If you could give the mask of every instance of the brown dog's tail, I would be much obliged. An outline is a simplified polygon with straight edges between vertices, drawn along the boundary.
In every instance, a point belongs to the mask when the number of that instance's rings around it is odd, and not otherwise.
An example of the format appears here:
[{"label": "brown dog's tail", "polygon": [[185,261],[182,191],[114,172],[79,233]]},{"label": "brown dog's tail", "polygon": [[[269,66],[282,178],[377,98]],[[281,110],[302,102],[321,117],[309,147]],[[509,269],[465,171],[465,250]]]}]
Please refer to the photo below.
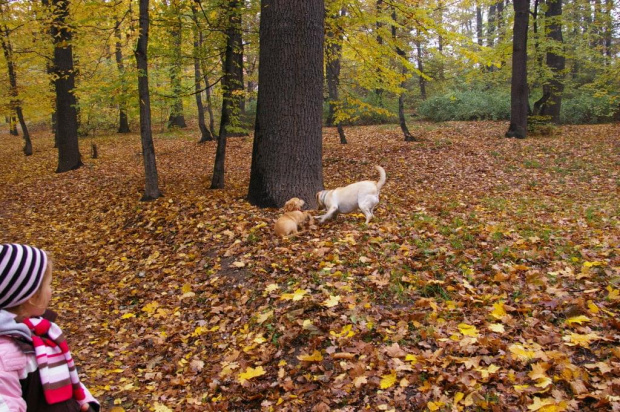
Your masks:
[{"label": "brown dog's tail", "polygon": [[386,175],[385,171],[382,166],[376,165],[375,168],[376,168],[380,175],[380,177],[376,184],[377,184],[377,189],[380,191],[383,185],[385,184],[386,180]]}]

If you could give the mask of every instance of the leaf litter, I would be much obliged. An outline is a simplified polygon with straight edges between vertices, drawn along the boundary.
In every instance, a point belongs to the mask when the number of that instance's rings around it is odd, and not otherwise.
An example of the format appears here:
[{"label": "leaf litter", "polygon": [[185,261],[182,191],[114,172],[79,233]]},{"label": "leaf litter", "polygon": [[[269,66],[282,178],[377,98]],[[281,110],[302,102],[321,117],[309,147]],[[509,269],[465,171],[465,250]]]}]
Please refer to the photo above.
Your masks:
[{"label": "leaf litter", "polygon": [[394,125],[347,128],[349,145],[340,145],[335,130],[324,129],[324,178],[327,189],[374,177],[374,164],[384,165],[388,176],[375,217],[367,227],[361,214],[345,215],[291,238],[279,239],[271,231],[279,210],[254,208],[245,201],[249,177],[252,142],[249,138],[228,139],[226,190],[208,190],[216,143],[198,144],[190,131],[154,137],[163,199],[148,203],[138,202],[144,184],[139,135],[97,137],[99,159],[86,159],[83,169],[54,175],[56,155],[50,135],[34,133],[35,154],[27,159],[20,155],[20,138],[0,136],[1,241],[31,243],[50,251],[55,265],[53,306],[70,338],[83,380],[107,410],[122,411],[371,410],[521,410],[526,411],[620,410],[620,298],[619,215],[620,153],[618,125],[559,127],[554,136],[517,140],[500,138],[507,126],[500,122],[413,123],[419,142],[405,143]]}]

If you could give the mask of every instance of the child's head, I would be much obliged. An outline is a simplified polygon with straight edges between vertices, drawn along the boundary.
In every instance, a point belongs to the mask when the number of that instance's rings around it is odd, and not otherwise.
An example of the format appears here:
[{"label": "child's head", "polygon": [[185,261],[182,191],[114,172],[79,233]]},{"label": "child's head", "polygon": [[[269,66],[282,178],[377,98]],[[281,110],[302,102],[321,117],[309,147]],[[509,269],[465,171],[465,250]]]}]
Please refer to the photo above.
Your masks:
[{"label": "child's head", "polygon": [[1,244],[0,249],[0,309],[6,309],[21,316],[29,317],[42,315],[47,307],[51,298],[51,291],[52,269],[51,264],[45,252],[37,248],[29,246],[16,244]]}]

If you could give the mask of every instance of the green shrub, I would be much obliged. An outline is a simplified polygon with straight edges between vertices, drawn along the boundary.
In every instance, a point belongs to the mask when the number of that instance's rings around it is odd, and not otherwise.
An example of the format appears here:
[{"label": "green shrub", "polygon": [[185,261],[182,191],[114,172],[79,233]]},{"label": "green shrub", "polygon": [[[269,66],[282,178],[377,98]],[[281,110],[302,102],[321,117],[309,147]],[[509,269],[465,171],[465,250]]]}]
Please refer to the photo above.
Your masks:
[{"label": "green shrub", "polygon": [[582,91],[572,93],[566,93],[562,102],[560,117],[561,122],[565,124],[588,124],[603,123],[611,121],[616,108],[613,104],[609,96],[595,96],[594,94]]},{"label": "green shrub", "polygon": [[506,92],[487,90],[479,90],[461,91],[455,90],[442,95],[432,97],[423,102],[418,109],[418,114],[430,120],[437,121],[462,120],[462,121],[479,120],[508,120],[510,117],[510,95]]}]

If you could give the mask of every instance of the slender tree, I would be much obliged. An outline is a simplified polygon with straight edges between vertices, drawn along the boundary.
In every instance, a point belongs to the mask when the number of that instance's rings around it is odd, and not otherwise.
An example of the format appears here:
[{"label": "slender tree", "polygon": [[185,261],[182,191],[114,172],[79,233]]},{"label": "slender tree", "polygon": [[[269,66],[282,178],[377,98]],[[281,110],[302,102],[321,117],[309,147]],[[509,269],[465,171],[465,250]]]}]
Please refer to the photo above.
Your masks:
[{"label": "slender tree", "polygon": [[225,158],[227,139],[231,129],[240,125],[241,103],[244,88],[243,81],[243,65],[241,21],[241,10],[242,2],[238,0],[230,0],[228,6],[228,22],[226,31],[227,39],[224,64],[224,75],[222,85],[223,93],[222,112],[212,180],[211,189],[220,189],[224,187],[225,165]]},{"label": "slender tree", "polygon": [[417,140],[410,132],[407,126],[405,113],[404,110],[404,97],[406,90],[406,80],[408,77],[407,63],[408,59],[405,50],[399,45],[397,37],[397,14],[395,9],[392,5],[392,16],[393,24],[391,25],[392,35],[392,39],[395,46],[397,55],[400,59],[402,79],[400,85],[401,90],[398,95],[398,108],[399,124],[403,133],[404,139],[406,141],[413,141]]},{"label": "slender tree", "polygon": [[527,33],[529,18],[529,0],[514,0],[513,4],[515,15],[514,21],[513,38],[512,72],[511,89],[511,115],[509,128],[506,133],[506,137],[526,138],[527,132],[528,98],[527,73]]},{"label": "slender tree", "polygon": [[182,30],[181,13],[179,0],[171,0],[170,11],[172,15],[171,19],[169,23],[170,27],[170,33],[172,56],[172,60],[170,68],[170,74],[172,89],[172,104],[168,122],[168,127],[174,127],[183,128],[187,127],[185,120],[182,96],[182,64],[183,60],[181,47],[182,45]]},{"label": "slender tree", "polygon": [[158,184],[158,176],[152,132],[151,118],[150,99],[148,75],[148,58],[147,53],[148,45],[149,23],[149,0],[139,0],[139,23],[140,31],[135,51],[135,55],[138,72],[138,88],[140,107],[140,125],[143,159],[145,170],[145,192],[141,199],[143,201],[148,201],[156,199],[162,196]]},{"label": "slender tree", "polygon": [[263,0],[261,5],[259,71],[259,85],[255,131],[248,199],[251,204],[263,207],[280,207],[293,196],[303,198],[311,208],[316,206],[315,193],[323,188],[322,165],[322,134],[323,68],[324,0]]},{"label": "slender tree", "polygon": [[336,119],[337,106],[339,102],[339,88],[341,67],[343,34],[340,21],[346,13],[345,8],[340,8],[332,13],[329,20],[330,25],[326,24],[325,54],[326,64],[326,79],[328,90],[328,113],[326,121],[326,126],[336,126],[339,134],[341,144],[347,144],[346,136],[341,121]]},{"label": "slender tree", "polygon": [[121,79],[121,99],[119,105],[119,122],[118,133],[129,133],[130,131],[128,120],[125,98],[127,94],[127,88],[125,80],[125,70],[123,60],[120,25],[121,21],[116,19],[114,30],[116,42],[115,43],[115,58],[120,79]]},{"label": "slender tree", "polygon": [[[19,121],[22,130],[24,142],[23,152],[26,156],[30,156],[33,152],[31,140],[23,114],[17,84],[17,76],[13,51],[10,39],[10,32],[6,24],[0,24],[0,43],[6,60],[10,87],[9,94],[11,99],[10,104],[11,109],[15,112]],[[6,15],[6,11],[4,7],[4,4],[0,3],[0,15],[4,18]],[[12,117],[11,115],[12,124],[16,124]]]},{"label": "slender tree", "polygon": [[194,40],[193,44],[194,56],[194,71],[195,93],[196,103],[198,115],[198,124],[201,136],[199,143],[215,140],[205,123],[204,107],[202,100],[202,77],[200,60],[202,56],[203,38],[203,34],[199,22],[197,9],[194,2],[191,6],[192,16],[194,22],[193,31]]},{"label": "slender tree", "polygon": [[69,0],[42,0],[43,4],[51,8],[52,16],[51,33],[54,45],[54,64],[52,68],[53,81],[56,93],[56,116],[57,124],[56,142],[58,149],[58,166],[56,172],[64,172],[76,169],[83,165],[78,144],[78,121],[77,100],[74,93],[75,85],[75,73],[72,46],[72,31],[68,23],[69,13]]}]

